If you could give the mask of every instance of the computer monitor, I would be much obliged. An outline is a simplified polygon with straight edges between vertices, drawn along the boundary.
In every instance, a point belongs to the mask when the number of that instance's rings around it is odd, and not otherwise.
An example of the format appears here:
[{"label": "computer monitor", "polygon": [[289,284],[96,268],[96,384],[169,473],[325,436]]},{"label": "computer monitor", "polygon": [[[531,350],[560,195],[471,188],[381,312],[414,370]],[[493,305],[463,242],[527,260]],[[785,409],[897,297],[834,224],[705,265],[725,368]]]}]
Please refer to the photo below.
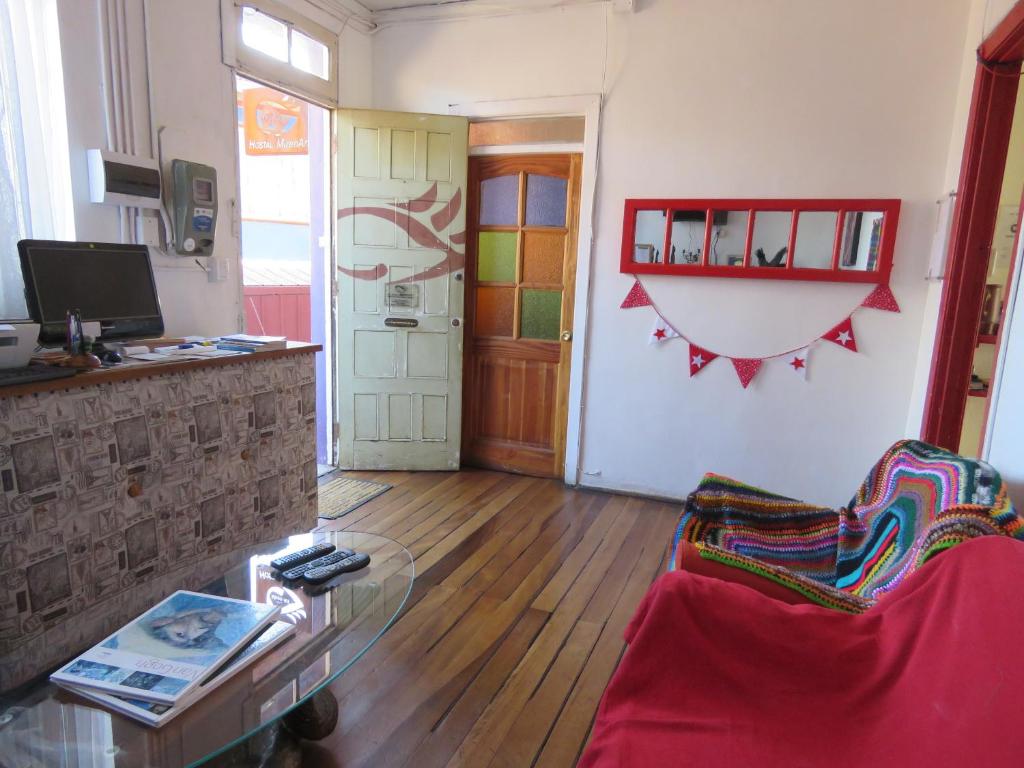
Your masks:
[{"label": "computer monitor", "polygon": [[23,240],[18,243],[27,304],[31,318],[41,326],[40,343],[59,343],[66,339],[66,313],[70,310],[80,310],[82,322],[99,322],[101,330],[97,341],[162,336],[164,326],[147,246],[103,243]]}]

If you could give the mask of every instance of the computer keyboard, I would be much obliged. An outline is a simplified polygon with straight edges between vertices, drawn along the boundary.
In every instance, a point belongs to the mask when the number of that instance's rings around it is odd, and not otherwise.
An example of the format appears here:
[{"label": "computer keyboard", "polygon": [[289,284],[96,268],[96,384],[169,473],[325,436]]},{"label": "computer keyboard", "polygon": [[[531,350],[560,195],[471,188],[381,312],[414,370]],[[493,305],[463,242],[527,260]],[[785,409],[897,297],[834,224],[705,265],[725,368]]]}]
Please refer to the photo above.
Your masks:
[{"label": "computer keyboard", "polygon": [[73,376],[77,373],[76,369],[53,366],[36,365],[18,368],[0,369],[0,387],[12,386],[64,378]]}]

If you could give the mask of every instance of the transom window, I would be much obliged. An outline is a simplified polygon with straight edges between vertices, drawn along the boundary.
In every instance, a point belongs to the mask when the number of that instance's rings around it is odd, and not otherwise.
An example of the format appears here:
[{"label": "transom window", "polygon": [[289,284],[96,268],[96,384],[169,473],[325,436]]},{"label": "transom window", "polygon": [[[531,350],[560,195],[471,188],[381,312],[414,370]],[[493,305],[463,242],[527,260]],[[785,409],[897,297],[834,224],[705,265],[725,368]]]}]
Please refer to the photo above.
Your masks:
[{"label": "transom window", "polygon": [[327,46],[304,34],[287,23],[276,19],[250,7],[242,7],[242,42],[247,46],[324,80],[329,80],[329,52]]},{"label": "transom window", "polygon": [[239,72],[285,91],[327,106],[337,106],[337,65],[338,33],[324,27],[276,0],[225,0],[227,7],[233,9],[235,24],[226,23],[222,26],[224,39],[224,62]]}]

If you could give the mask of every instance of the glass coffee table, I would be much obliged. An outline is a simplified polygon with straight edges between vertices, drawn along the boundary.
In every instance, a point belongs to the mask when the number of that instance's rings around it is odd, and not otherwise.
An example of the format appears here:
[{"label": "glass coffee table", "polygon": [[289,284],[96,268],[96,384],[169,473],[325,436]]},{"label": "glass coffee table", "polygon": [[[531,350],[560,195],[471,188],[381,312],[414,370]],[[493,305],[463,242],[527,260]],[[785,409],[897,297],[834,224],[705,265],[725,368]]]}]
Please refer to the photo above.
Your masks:
[{"label": "glass coffee table", "polygon": [[[0,767],[5,768],[53,767],[68,768],[176,767],[202,765],[278,765],[295,760],[299,738],[318,739],[330,734],[337,719],[337,702],[326,687],[371,647],[400,614],[415,581],[412,555],[397,542],[377,535],[345,531],[302,535],[258,547],[241,563],[198,591],[281,605],[279,618],[298,627],[290,638],[160,728],[150,727],[49,683],[46,677],[15,692],[16,698],[0,696]],[[371,555],[371,563],[362,570],[344,575],[313,591],[277,580],[269,562],[282,553],[299,550],[321,540]]]}]

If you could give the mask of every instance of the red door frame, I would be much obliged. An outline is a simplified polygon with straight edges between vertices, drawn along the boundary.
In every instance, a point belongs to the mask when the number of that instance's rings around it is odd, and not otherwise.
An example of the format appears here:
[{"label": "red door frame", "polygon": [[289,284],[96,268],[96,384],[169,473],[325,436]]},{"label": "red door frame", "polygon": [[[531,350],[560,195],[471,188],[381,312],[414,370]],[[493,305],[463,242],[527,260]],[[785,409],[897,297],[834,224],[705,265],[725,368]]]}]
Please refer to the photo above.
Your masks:
[{"label": "red door frame", "polygon": [[990,248],[994,234],[1003,172],[1005,167],[1024,51],[1024,0],[1019,1],[980,46],[961,168],[949,253],[922,429],[922,440],[956,451],[959,443],[981,317]]}]

